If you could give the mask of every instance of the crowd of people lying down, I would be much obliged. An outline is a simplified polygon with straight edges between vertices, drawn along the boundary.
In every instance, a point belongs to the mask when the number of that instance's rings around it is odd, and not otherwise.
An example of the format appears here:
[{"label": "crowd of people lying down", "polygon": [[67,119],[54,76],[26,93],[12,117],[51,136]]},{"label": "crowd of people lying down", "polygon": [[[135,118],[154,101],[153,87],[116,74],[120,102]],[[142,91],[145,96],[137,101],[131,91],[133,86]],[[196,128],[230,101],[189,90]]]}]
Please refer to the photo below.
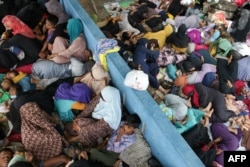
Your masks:
[{"label": "crowd of people lying down", "polygon": [[129,114],[122,102],[119,90],[113,86],[108,72],[98,63],[93,60],[92,52],[88,48],[82,22],[79,18],[70,18],[58,0],[40,1],[12,1],[5,0],[0,3],[1,23],[0,62],[1,78],[0,101],[1,105],[0,122],[0,167],[41,167],[50,167],[103,166],[148,166],[148,164],[160,164],[152,155],[150,148],[139,129],[142,119],[136,114]]},{"label": "crowd of people lying down", "polygon": [[206,2],[193,2],[187,6],[183,6],[180,1],[175,0],[169,1],[164,0],[158,1],[154,1],[140,0],[125,9],[110,7],[113,16],[97,24],[105,34],[107,38],[116,39],[120,48],[119,53],[132,69],[138,69],[139,65],[141,70],[148,75],[150,85],[148,90],[166,116],[173,124],[179,132],[206,166],[223,166],[224,163],[223,158],[224,151],[245,150],[249,150],[250,148],[248,137],[250,128],[249,111],[250,107],[249,98],[250,89],[249,88],[250,71],[248,63],[250,61],[249,52],[249,41],[250,17],[248,8],[241,8],[238,12],[238,16],[233,17],[231,20],[227,19],[227,13],[223,11],[217,11],[211,17],[201,9]]},{"label": "crowd of people lying down", "polygon": [[[0,63],[1,77],[0,101],[1,105],[0,132],[1,136],[0,167],[31,166],[35,167],[76,166],[160,166],[159,162],[152,156],[150,148],[139,129],[141,121],[137,114],[129,114],[121,102],[119,90],[113,86],[109,74],[102,65],[96,63],[86,41],[83,25],[80,19],[69,17],[58,0],[38,1],[16,1],[12,3],[3,0],[0,5],[1,21]],[[250,76],[248,63],[250,59],[245,53],[248,47],[246,38],[250,27],[249,10],[242,8],[239,18],[232,20],[227,20],[224,12],[218,11],[209,19],[206,13],[201,13],[204,2],[197,3],[193,2],[187,6],[182,5],[179,0],[162,0],[157,4],[151,1],[140,0],[132,4],[124,11],[119,9],[117,14],[97,23],[107,38],[117,41],[120,54],[132,69],[136,69],[140,66],[141,70],[148,75],[150,85],[148,90],[161,109],[201,160],[207,166],[223,166],[223,151],[250,150],[250,144],[248,140],[250,126],[249,113],[250,105],[249,84]]]}]

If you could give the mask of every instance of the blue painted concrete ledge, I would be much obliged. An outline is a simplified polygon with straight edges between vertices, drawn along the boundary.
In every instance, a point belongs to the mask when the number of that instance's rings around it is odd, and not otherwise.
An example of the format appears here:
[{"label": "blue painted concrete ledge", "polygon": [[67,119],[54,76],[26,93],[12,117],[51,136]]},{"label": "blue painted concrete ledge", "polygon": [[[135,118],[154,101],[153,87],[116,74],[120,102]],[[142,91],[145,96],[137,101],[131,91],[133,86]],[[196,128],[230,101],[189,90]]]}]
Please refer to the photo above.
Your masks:
[{"label": "blue painted concrete ledge", "polygon": [[[116,87],[120,90],[122,97],[125,97],[125,104],[130,113],[137,113],[140,117],[142,121],[145,128],[144,135],[152,150],[153,155],[159,160],[164,167],[203,167],[204,165],[189,146],[171,123],[166,117],[147,91],[138,91],[128,87],[124,85],[124,79],[126,75],[130,70],[128,66],[118,53],[110,53],[107,57],[107,61],[112,81]],[[95,48],[98,40],[105,37],[104,35],[92,20],[86,11],[82,7],[77,0],[61,0],[61,2],[65,8],[66,12],[72,17],[80,18],[82,22],[84,27],[84,31],[89,49],[94,53]]]}]

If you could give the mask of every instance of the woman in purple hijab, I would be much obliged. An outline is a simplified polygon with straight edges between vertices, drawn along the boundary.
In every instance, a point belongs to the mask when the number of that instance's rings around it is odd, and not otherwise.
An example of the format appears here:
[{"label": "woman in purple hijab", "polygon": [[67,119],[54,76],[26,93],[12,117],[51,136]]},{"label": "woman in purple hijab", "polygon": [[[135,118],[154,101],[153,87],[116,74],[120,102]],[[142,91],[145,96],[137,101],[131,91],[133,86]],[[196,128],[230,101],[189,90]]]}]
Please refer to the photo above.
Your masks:
[{"label": "woman in purple hijab", "polygon": [[61,84],[60,84],[56,91],[55,96],[54,104],[55,104],[56,109],[58,112],[60,119],[64,122],[69,122],[73,121],[73,120],[77,114],[78,113],[76,113],[72,111],[76,110],[82,111],[85,107],[84,107],[86,103],[89,103],[92,97],[92,92],[91,90],[86,84],[82,83],[76,83],[72,85],[73,84],[67,83],[66,82]]},{"label": "woman in purple hijab", "polygon": [[60,99],[71,100],[83,103],[89,103],[92,97],[92,92],[91,90],[86,84],[82,83],[76,83],[72,85],[68,83],[62,83],[57,89],[56,93],[55,94],[55,98],[56,100]]},{"label": "woman in purple hijab", "polygon": [[237,134],[235,134],[229,131],[228,127],[225,124],[221,123],[213,123],[211,126],[211,130],[213,138],[215,139],[221,137],[221,141],[222,142],[218,143],[218,149],[221,149],[222,151],[222,153],[216,155],[215,161],[221,165],[223,166],[224,164],[224,151],[235,151],[239,146],[239,142],[241,139],[242,135],[242,131],[239,129],[237,129]]}]

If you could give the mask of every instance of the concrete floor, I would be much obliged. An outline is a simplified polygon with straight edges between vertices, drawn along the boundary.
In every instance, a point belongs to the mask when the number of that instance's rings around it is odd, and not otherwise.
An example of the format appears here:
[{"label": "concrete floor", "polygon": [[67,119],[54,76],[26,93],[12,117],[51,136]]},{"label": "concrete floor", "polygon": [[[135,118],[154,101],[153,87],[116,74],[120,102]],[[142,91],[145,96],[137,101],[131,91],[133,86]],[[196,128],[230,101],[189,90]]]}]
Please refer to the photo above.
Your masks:
[{"label": "concrete floor", "polygon": [[91,0],[79,0],[79,2],[83,7],[89,14],[91,16],[95,14],[98,16],[98,21],[104,20],[108,15],[108,14],[104,8],[104,6],[103,6],[105,2],[110,2],[113,0],[93,0],[93,1],[95,4],[97,11],[97,13],[96,13]]}]

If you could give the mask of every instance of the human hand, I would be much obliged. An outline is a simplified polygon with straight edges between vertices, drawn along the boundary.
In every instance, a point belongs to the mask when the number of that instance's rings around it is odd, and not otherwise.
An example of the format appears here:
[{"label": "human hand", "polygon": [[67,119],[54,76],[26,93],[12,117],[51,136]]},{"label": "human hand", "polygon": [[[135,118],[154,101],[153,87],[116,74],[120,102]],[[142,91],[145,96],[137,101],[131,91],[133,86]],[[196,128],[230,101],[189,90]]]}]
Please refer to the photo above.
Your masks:
[{"label": "human hand", "polygon": [[119,167],[119,165],[122,161],[121,160],[118,160],[114,163],[113,167]]},{"label": "human hand", "polygon": [[192,107],[191,98],[191,96],[187,101],[187,105],[188,107]]},{"label": "human hand", "polygon": [[120,141],[123,134],[125,134],[125,131],[123,127],[119,128],[116,140],[116,142],[119,142]]},{"label": "human hand", "polygon": [[76,120],[73,121],[73,125],[72,129],[78,133],[78,131],[79,133],[81,129],[79,125],[78,125]]},{"label": "human hand", "polygon": [[47,58],[48,59],[52,59],[58,55],[57,53],[53,53],[55,54],[48,55]]},{"label": "human hand", "polygon": [[34,157],[32,153],[28,151],[26,152],[25,153],[25,158],[28,162],[32,162],[34,159]]},{"label": "human hand", "polygon": [[79,160],[82,159],[88,160],[88,156],[86,151],[81,151],[78,157]]},{"label": "human hand", "polygon": [[126,132],[125,131],[123,127],[120,127],[118,131],[118,136],[119,134],[122,135]]}]

